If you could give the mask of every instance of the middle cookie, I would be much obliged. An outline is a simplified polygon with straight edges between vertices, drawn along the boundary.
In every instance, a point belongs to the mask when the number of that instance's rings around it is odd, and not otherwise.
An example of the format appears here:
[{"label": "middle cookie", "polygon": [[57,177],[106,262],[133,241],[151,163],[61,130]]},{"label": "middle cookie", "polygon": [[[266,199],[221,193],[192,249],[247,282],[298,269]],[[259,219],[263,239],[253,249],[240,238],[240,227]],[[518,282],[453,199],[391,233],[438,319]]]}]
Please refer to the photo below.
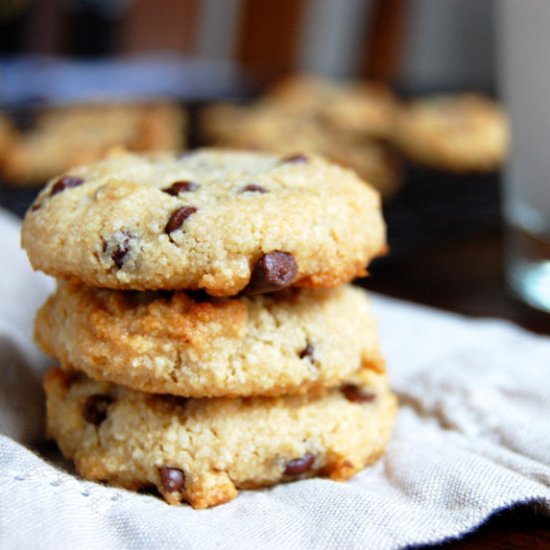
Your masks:
[{"label": "middle cookie", "polygon": [[302,393],[316,387],[336,385],[361,367],[382,371],[384,366],[379,347],[376,327],[365,292],[349,285],[333,289],[291,289],[272,295],[215,299],[191,293],[117,291],[60,283],[56,291],[37,314],[35,336],[41,347],[68,368],[72,365],[95,379],[113,382],[141,391],[195,397],[270,395]]}]

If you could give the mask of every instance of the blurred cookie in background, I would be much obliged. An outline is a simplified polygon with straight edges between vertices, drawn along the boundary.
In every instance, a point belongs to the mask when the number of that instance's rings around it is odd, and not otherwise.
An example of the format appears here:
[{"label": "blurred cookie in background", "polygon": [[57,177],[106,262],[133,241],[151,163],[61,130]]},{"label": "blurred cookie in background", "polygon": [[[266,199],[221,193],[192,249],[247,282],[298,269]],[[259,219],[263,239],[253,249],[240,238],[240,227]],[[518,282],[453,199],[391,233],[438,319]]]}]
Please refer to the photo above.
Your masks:
[{"label": "blurred cookie in background", "polygon": [[[401,180],[400,160],[383,138],[388,137],[394,119],[395,101],[390,91],[387,96],[381,87],[361,84],[344,86],[317,79],[302,77],[295,77],[278,83],[266,97],[250,105],[240,105],[220,103],[206,107],[200,114],[199,123],[203,141],[207,144],[231,148],[267,151],[285,155],[308,151],[318,153],[335,162],[354,170],[376,188],[386,198],[392,196],[399,187]],[[380,109],[376,107],[374,89],[381,90]],[[370,96],[364,90],[374,90]]]},{"label": "blurred cookie in background", "polygon": [[[255,149],[260,150],[269,146],[272,142],[280,140],[281,136],[285,136],[289,139],[303,139],[306,134],[311,133],[305,140],[316,139],[316,133],[310,131],[315,129],[296,116],[283,115],[278,108],[261,101],[251,105],[245,105],[226,103],[215,103],[204,108],[199,115],[199,122],[201,138],[206,144],[218,146]],[[306,127],[305,132],[301,130],[298,138],[293,134],[302,127]]]},{"label": "blurred cookie in background", "polygon": [[496,102],[484,96],[470,93],[432,96],[414,100],[402,108],[397,118],[393,138],[396,145],[411,161],[436,169],[460,173],[485,172],[497,171],[503,164],[508,154],[510,143],[510,131],[505,113]]},{"label": "blurred cookie in background", "polygon": [[273,102],[285,109],[301,111],[319,119],[320,123],[333,129],[350,133],[358,137],[384,139],[390,136],[398,104],[396,97],[388,87],[376,82],[339,82],[312,76],[301,76],[297,75],[281,80],[266,93],[266,100]]},{"label": "blurred cookie in background", "polygon": [[39,114],[32,129],[27,132],[18,133],[7,149],[3,166],[3,178],[6,182],[21,185],[40,185],[56,174],[81,164],[98,160],[111,148],[121,146],[135,152],[178,151],[186,146],[186,136],[187,118],[185,113],[178,105],[167,103],[135,104],[110,104],[88,104],[65,106],[47,109]]},{"label": "blurred cookie in background", "polygon": [[362,178],[367,181],[378,190],[384,200],[391,199],[401,187],[403,176],[403,168],[401,158],[391,146],[384,142],[367,140],[367,141],[336,142],[332,144],[329,152],[327,144],[327,156],[334,162],[352,169]]},{"label": "blurred cookie in background", "polygon": [[321,131],[319,122],[313,117],[306,113],[298,113],[282,109],[276,105],[266,102],[259,102],[249,106],[226,104],[215,104],[204,109],[200,118],[201,134],[208,144],[233,148],[284,153],[303,151],[319,151],[324,145],[326,138]]}]

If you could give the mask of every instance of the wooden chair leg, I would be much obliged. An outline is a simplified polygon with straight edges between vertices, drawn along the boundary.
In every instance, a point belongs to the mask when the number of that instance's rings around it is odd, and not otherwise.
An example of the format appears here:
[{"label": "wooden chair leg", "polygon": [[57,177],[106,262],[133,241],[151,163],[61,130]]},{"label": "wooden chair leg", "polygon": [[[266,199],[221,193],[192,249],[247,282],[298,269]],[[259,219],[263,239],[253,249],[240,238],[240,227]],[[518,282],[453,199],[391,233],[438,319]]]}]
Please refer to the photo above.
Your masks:
[{"label": "wooden chair leg", "polygon": [[369,27],[365,48],[361,73],[365,78],[388,82],[395,78],[399,65],[402,48],[408,4],[407,0],[372,0],[372,9],[370,13]]},{"label": "wooden chair leg", "polygon": [[243,0],[236,57],[239,63],[248,70],[263,84],[267,84],[288,73],[295,69],[300,35],[302,30],[302,19],[304,12],[305,0]]}]

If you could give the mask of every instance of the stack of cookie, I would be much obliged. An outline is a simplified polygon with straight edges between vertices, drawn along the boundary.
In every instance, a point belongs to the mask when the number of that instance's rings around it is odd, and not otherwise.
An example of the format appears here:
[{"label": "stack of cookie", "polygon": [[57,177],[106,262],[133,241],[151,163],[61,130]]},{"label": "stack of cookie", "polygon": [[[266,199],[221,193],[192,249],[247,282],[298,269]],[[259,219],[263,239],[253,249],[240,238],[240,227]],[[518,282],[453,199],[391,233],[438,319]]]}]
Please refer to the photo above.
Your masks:
[{"label": "stack of cookie", "polygon": [[58,278],[58,288],[38,313],[35,333],[41,348],[59,360],[62,366],[46,376],[48,431],[82,476],[131,489],[156,488],[170,504],[186,501],[200,509],[235,498],[238,488],[255,488],[316,475],[345,480],[381,455],[391,434],[396,403],[389,389],[373,319],[364,292],[345,283],[364,273],[366,264],[386,247],[378,194],[353,173],[312,155],[286,157],[217,150],[200,150],[180,157],[120,154],[52,180],[40,194],[24,220],[22,240],[34,267]]}]

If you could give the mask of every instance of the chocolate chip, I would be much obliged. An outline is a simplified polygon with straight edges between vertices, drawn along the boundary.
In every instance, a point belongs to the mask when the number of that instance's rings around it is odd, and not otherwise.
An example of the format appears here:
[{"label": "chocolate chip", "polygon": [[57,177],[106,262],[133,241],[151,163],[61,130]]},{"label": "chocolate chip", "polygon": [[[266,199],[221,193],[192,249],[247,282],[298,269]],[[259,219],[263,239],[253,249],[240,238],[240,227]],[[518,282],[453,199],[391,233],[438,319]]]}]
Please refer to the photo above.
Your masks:
[{"label": "chocolate chip", "polygon": [[34,212],[40,209],[42,205],[40,203],[36,203],[32,205],[31,210],[33,212]]},{"label": "chocolate chip", "polygon": [[372,393],[364,391],[359,387],[353,384],[349,384],[342,387],[341,390],[347,400],[351,402],[358,403],[364,403],[373,401],[376,397],[376,395]]},{"label": "chocolate chip", "polygon": [[309,161],[307,160],[309,160],[307,156],[303,154],[296,154],[294,155],[288,156],[281,159],[281,162],[286,163],[304,163]]},{"label": "chocolate chip", "polygon": [[169,194],[169,195],[176,196],[180,193],[187,192],[193,192],[199,189],[200,185],[195,182],[191,181],[177,181],[170,186],[166,188],[162,189],[162,191]]},{"label": "chocolate chip", "polygon": [[306,473],[310,469],[313,464],[315,460],[315,455],[308,453],[303,456],[303,457],[292,460],[288,462],[284,471],[284,474],[290,476],[297,476]]},{"label": "chocolate chip", "polygon": [[249,283],[245,291],[249,294],[258,294],[272,292],[283,288],[290,285],[294,280],[298,272],[298,267],[296,261],[292,255],[288,253],[279,251],[274,251],[262,256],[257,262],[253,268]]},{"label": "chocolate chip", "polygon": [[306,348],[301,351],[299,355],[300,359],[308,358],[313,359],[314,349],[314,347],[311,343],[307,342]]},{"label": "chocolate chip", "polygon": [[116,266],[120,269],[123,265],[125,256],[129,252],[130,248],[130,238],[126,238],[121,243],[117,245],[111,256]]},{"label": "chocolate chip", "polygon": [[84,419],[88,422],[97,426],[101,425],[107,416],[107,410],[109,406],[113,401],[113,400],[109,395],[95,394],[87,397],[84,402],[82,411]]},{"label": "chocolate chip", "polygon": [[119,270],[122,266],[124,262],[124,258],[127,253],[129,249],[126,242],[122,245],[117,246],[111,257]]},{"label": "chocolate chip", "polygon": [[158,467],[160,479],[164,491],[168,493],[173,492],[177,492],[183,489],[185,481],[185,474],[181,469],[165,466]]},{"label": "chocolate chip", "polygon": [[180,228],[187,218],[197,211],[197,208],[190,206],[184,206],[174,211],[171,215],[168,222],[165,227],[165,233],[169,234],[176,230]]},{"label": "chocolate chip", "polygon": [[116,267],[119,269],[123,266],[127,255],[132,247],[132,243],[135,239],[135,236],[131,233],[127,231],[117,231],[110,237],[109,242],[103,241],[103,253],[108,254],[113,261]]},{"label": "chocolate chip", "polygon": [[51,197],[63,191],[68,188],[78,187],[84,183],[84,179],[78,177],[68,176],[64,176],[57,181],[51,188],[50,197]]},{"label": "chocolate chip", "polygon": [[256,192],[262,194],[264,194],[268,192],[265,188],[259,185],[255,184],[250,184],[243,187],[240,191],[241,193],[248,192]]}]

